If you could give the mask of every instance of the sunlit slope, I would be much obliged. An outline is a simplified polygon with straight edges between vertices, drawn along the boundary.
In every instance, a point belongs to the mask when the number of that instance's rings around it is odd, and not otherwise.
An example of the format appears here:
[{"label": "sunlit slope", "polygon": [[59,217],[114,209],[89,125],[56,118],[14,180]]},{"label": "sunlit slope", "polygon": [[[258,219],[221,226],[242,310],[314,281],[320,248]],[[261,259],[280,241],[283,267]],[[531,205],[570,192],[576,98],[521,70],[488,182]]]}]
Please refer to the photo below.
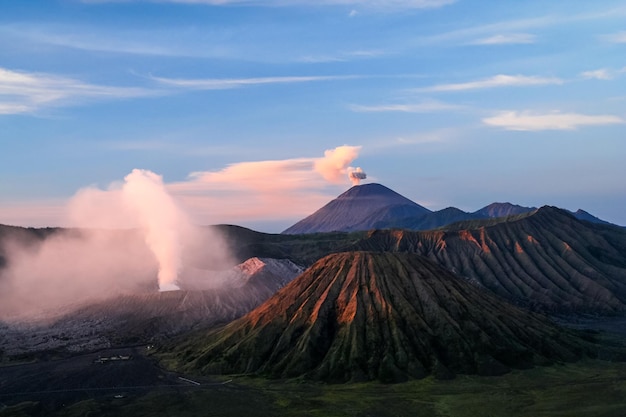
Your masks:
[{"label": "sunlit slope", "polygon": [[244,317],[217,331],[190,339],[175,348],[172,357],[182,368],[207,373],[257,373],[272,377],[303,377],[334,382],[370,380],[399,381],[433,374],[441,378],[451,377],[455,373],[501,374],[512,368],[522,368],[557,361],[573,361],[585,353],[587,344],[570,333],[553,325],[543,316],[527,312],[511,305],[420,256],[396,253],[347,252],[327,256],[319,261],[262,305]]},{"label": "sunlit slope", "polygon": [[353,246],[355,250],[406,252],[421,254],[464,277],[478,282],[492,291],[517,303],[546,311],[609,312],[620,311],[626,309],[626,231],[618,227],[593,224],[578,220],[565,211],[551,207],[544,207],[534,212],[507,218],[473,221],[453,225],[441,230],[422,232],[415,232],[396,230],[382,230],[370,232],[367,237]]}]

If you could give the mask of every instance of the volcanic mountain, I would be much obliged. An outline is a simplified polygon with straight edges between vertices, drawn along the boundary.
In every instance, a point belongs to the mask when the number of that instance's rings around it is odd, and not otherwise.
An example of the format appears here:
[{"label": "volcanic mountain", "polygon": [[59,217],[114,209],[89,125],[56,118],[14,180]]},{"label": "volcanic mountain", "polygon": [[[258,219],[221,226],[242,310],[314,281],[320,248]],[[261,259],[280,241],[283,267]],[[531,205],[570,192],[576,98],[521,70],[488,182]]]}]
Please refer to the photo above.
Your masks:
[{"label": "volcanic mountain", "polygon": [[[281,233],[286,234],[306,234],[339,231],[349,232],[382,229],[430,230],[446,226],[458,222],[514,216],[532,212],[538,209],[534,207],[526,207],[509,203],[492,203],[474,212],[466,212],[454,207],[450,207],[436,211],[432,211],[408,199],[383,185],[373,183],[353,187],[339,196],[311,215],[293,225]],[[594,223],[611,224],[580,209],[575,212],[567,211],[576,218]]]},{"label": "volcanic mountain", "polygon": [[376,223],[396,218],[418,217],[431,211],[408,199],[392,190],[380,184],[372,183],[353,187],[336,198],[314,213],[285,230],[283,234],[295,234],[341,231],[367,230],[373,228]]},{"label": "volcanic mountain", "polygon": [[333,382],[376,380],[394,382],[433,374],[441,378],[451,377],[455,373],[502,374],[513,368],[523,368],[555,361],[572,361],[586,353],[588,344],[567,331],[552,324],[545,317],[524,311],[505,302],[421,256],[394,253],[347,252],[327,256],[319,261],[262,305],[245,316],[221,329],[177,345],[171,355],[184,370],[206,373],[256,373],[277,378],[302,377]]},{"label": "volcanic mountain", "polygon": [[352,245],[350,250],[369,250],[416,253],[427,257],[451,271],[476,282],[517,304],[546,312],[613,313],[626,310],[626,231],[617,226],[597,224],[579,220],[565,210],[546,206],[531,212],[502,218],[461,222],[439,230],[417,232],[398,230],[378,230],[369,232],[368,237]]}]

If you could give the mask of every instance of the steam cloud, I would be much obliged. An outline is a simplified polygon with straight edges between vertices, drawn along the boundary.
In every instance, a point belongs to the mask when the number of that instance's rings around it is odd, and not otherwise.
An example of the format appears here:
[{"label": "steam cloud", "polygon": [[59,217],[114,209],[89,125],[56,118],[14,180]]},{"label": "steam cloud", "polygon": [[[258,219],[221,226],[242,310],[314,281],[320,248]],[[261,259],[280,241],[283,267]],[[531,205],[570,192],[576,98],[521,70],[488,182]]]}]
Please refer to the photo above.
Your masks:
[{"label": "steam cloud", "polygon": [[359,154],[361,147],[344,145],[325,151],[323,157],[253,162],[234,164],[220,171],[194,173],[188,181],[165,185],[161,176],[146,170],[135,169],[120,182],[114,183],[107,188],[88,187],[78,191],[67,205],[64,224],[77,228],[56,231],[44,239],[36,238],[34,233],[24,231],[22,238],[1,239],[0,253],[8,263],[0,269],[0,317],[38,314],[63,307],[68,308],[123,293],[154,291],[157,281],[161,291],[185,288],[185,280],[193,269],[216,270],[229,268],[236,265],[223,238],[210,229],[194,227],[177,201],[189,208],[200,207],[203,224],[214,220],[206,217],[207,213],[219,213],[219,219],[239,213],[241,220],[265,210],[266,216],[277,216],[277,206],[289,208],[282,216],[292,215],[299,203],[303,213],[310,211],[310,202],[315,198],[326,202],[327,196],[319,193],[328,183],[343,184],[347,178],[357,185],[366,176],[362,169],[349,167]]},{"label": "steam cloud", "polygon": [[44,239],[39,239],[29,232],[22,230],[10,239],[5,236],[0,251],[7,261],[6,267],[0,270],[0,319],[30,317],[79,307],[86,302],[101,300],[118,294],[154,291],[158,279],[158,287],[162,291],[179,289],[179,273],[188,268],[199,268],[208,270],[228,268],[235,264],[224,241],[213,229],[194,227],[166,190],[161,176],[146,170],[135,169],[124,178],[124,182],[113,184],[106,190],[90,187],[81,190],[68,202],[66,223],[78,228],[53,231]]},{"label": "steam cloud", "polygon": [[123,195],[145,234],[146,242],[159,263],[159,271],[158,275],[159,287],[161,291],[178,290],[176,282],[181,266],[181,231],[189,229],[189,224],[183,213],[176,205],[171,197],[166,191],[161,176],[149,171],[136,169],[125,177],[125,183],[122,189]]},{"label": "steam cloud", "polygon": [[359,185],[360,181],[367,178],[367,176],[365,172],[359,167],[355,168],[349,168],[348,175],[353,185]]},{"label": "steam cloud", "polygon": [[325,157],[315,160],[314,169],[328,181],[338,183],[345,179],[345,176],[348,172],[350,163],[357,158],[361,147],[344,145],[325,151],[324,156]]}]

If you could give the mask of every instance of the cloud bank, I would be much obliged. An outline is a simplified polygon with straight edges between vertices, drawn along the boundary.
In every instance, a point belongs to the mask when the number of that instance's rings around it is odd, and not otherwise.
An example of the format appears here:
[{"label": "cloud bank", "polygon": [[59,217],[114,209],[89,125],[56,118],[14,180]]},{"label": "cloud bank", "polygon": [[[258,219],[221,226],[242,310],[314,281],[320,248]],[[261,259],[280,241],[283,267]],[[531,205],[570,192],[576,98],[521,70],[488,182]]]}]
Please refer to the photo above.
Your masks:
[{"label": "cloud bank", "polygon": [[[195,221],[205,224],[215,221],[237,223],[253,220],[272,221],[298,219],[316,210],[336,195],[335,188],[344,187],[350,183],[349,175],[351,163],[358,157],[361,147],[345,145],[324,151],[323,157],[298,158],[235,163],[216,171],[204,171],[191,173],[187,180],[168,184],[167,188],[194,216]],[[211,218],[205,214],[208,207],[213,207]],[[328,194],[329,187],[333,190]]]}]

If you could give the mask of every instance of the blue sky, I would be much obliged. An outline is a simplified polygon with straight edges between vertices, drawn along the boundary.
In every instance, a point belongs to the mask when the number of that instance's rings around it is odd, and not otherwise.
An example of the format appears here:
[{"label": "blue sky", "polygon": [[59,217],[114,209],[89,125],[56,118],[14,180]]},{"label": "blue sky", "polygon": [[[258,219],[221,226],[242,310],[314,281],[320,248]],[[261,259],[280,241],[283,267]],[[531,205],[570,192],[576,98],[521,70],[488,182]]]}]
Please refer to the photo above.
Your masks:
[{"label": "blue sky", "polygon": [[[35,0],[26,2],[2,1],[0,10],[0,223],[38,226],[67,224],[64,207],[84,187],[106,190],[116,186],[136,167],[160,174],[170,192],[198,223],[236,223],[271,233],[282,230],[350,187],[347,171],[360,166],[372,181],[381,183],[433,210],[454,206],[471,212],[497,200],[529,206],[554,205],[574,210],[579,207],[612,222],[626,226],[626,7],[623,1],[530,1],[518,2],[451,0],[337,0],[315,1],[265,0],[179,0],[173,1]],[[338,176],[323,174],[320,161],[337,161]]]}]

